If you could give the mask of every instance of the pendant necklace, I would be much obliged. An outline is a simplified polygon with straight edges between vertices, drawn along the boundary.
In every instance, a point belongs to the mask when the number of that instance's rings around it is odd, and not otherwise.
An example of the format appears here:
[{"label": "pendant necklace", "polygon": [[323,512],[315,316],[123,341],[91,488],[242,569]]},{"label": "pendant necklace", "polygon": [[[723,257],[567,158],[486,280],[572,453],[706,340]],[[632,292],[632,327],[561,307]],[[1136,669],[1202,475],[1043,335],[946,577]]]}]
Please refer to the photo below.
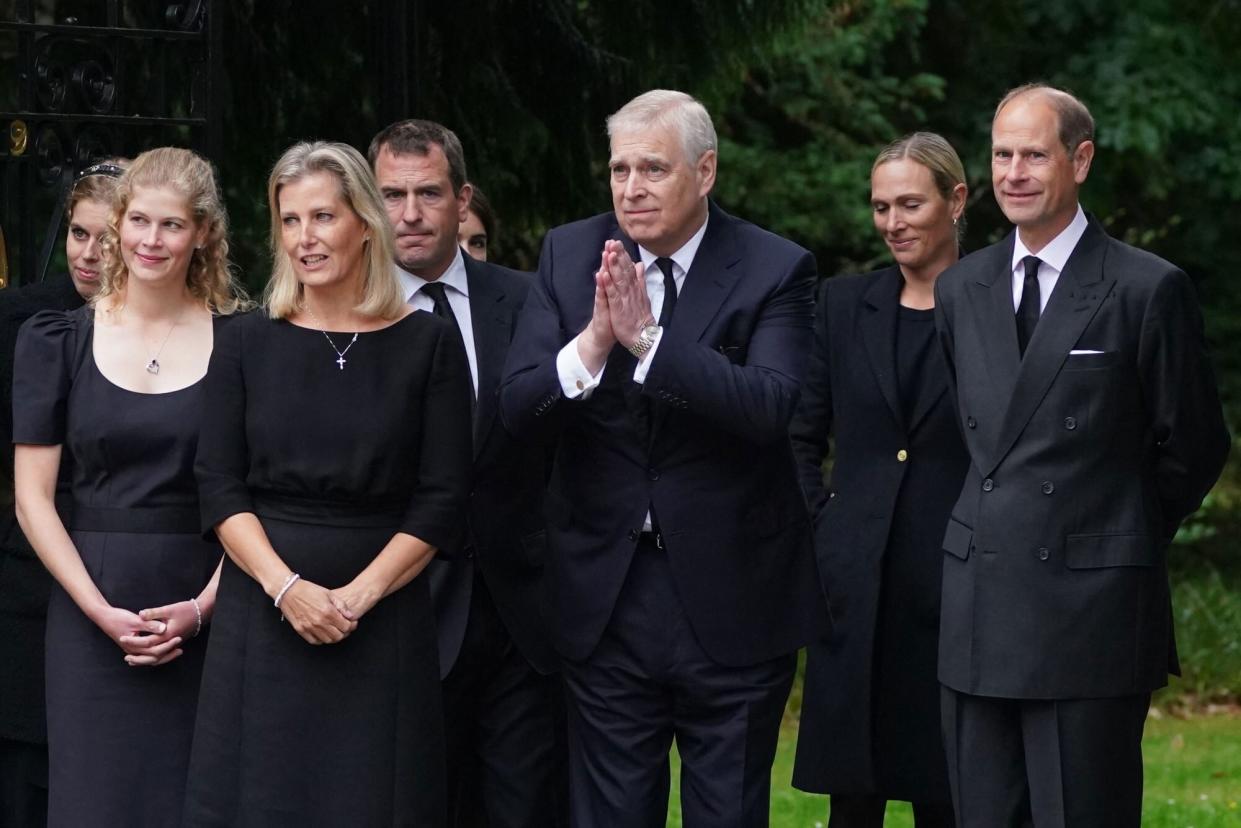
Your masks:
[{"label": "pendant necklace", "polygon": [[161,354],[173,331],[182,319],[180,314],[169,328],[167,333],[158,348],[145,366],[147,372],[153,374],[158,374],[160,371],[160,364],[158,358]]},{"label": "pendant necklace", "polygon": [[324,335],[333,351],[337,353],[337,358],[335,361],[338,365],[339,369],[343,371],[346,363],[345,355],[356,342],[359,335],[357,332],[353,333],[352,338],[343,350],[338,349],[326,330],[324,325],[308,306],[302,305],[306,311],[320,328],[320,332]]}]

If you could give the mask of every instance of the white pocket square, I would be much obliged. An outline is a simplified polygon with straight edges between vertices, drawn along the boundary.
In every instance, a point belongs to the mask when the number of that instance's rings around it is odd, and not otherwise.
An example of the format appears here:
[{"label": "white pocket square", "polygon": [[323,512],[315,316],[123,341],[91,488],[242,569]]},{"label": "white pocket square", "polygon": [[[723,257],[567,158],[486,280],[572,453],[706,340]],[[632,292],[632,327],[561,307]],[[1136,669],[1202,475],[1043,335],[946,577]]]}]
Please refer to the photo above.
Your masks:
[{"label": "white pocket square", "polygon": [[1081,350],[1071,350],[1068,355],[1095,355],[1105,353],[1100,350],[1086,349]]}]

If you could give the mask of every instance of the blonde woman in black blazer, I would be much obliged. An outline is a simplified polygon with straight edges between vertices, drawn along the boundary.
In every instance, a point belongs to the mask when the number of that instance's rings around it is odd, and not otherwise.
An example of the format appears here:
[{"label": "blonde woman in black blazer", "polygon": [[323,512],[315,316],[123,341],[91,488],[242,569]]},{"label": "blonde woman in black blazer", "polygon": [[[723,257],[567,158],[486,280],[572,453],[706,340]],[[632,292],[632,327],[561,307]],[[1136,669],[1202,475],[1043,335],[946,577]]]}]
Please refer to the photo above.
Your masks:
[{"label": "blonde woman in black blazer", "polygon": [[[943,529],[968,462],[952,409],[946,368],[935,339],[932,290],[937,276],[958,259],[957,231],[967,195],[962,164],[952,147],[939,135],[915,132],[882,150],[871,172],[874,222],[897,263],[874,273],[827,279],[819,289],[815,345],[791,434],[804,489],[815,516],[815,543],[820,573],[835,621],[833,635],[810,646],[794,777],[797,788],[831,795],[830,828],[882,826],[887,800],[912,800],[919,828],[953,825],[953,815],[941,740],[936,667]],[[825,485],[821,467],[834,437],[835,453],[830,482]]]}]

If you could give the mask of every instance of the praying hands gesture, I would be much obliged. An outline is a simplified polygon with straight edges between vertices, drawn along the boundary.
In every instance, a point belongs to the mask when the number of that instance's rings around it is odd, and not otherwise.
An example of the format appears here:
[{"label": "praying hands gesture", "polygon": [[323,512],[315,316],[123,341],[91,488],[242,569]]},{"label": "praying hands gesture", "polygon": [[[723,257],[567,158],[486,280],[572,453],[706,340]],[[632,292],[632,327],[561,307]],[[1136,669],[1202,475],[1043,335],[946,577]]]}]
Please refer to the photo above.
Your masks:
[{"label": "praying hands gesture", "polygon": [[592,319],[578,339],[578,351],[583,363],[592,374],[597,374],[602,368],[613,345],[618,343],[627,349],[633,345],[644,326],[654,324],[650,301],[646,288],[644,264],[633,261],[620,241],[610,240],[605,242],[602,252],[600,268],[595,275],[595,293]]}]

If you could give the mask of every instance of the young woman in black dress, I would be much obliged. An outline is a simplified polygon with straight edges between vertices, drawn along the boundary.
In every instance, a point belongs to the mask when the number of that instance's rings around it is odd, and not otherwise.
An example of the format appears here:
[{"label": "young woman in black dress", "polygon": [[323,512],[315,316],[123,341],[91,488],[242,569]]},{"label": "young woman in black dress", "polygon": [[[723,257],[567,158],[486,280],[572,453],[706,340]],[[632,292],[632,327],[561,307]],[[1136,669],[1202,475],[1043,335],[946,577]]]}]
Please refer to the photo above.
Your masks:
[{"label": "young woman in black dress", "polygon": [[[195,639],[212,612],[220,547],[203,540],[196,525],[197,497],[192,465],[197,443],[202,384],[214,340],[215,315],[231,313],[239,305],[228,275],[225,214],[210,164],[189,151],[164,147],[140,155],[120,179],[109,219],[100,288],[93,303],[75,311],[39,313],[23,327],[15,354],[14,427],[17,513],[25,535],[57,582],[48,607],[46,672],[49,755],[49,826],[175,824],[181,809],[203,648]],[[67,454],[72,472],[71,503],[58,513],[54,493],[62,454]]]},{"label": "young woman in black dress", "polygon": [[[806,496],[814,511],[816,553],[835,624],[831,639],[810,645],[793,784],[804,790],[831,794],[829,828],[869,828],[883,824],[887,800],[911,801],[919,828],[947,828],[954,823],[940,730],[937,648],[944,530],[968,463],[947,389],[948,375],[935,339],[933,287],[940,274],[958,260],[958,227],[967,199],[964,171],[955,150],[939,135],[917,132],[884,148],[872,166],[871,198],[875,226],[897,263],[871,274],[827,279],[820,290],[816,319],[816,341],[791,433]],[[821,469],[833,436],[836,450],[830,484],[825,487]]]},{"label": "young woman in black dress", "polygon": [[[0,809],[6,828],[45,828],[47,821],[47,763],[44,661],[46,610],[52,579],[17,526],[11,488],[3,498],[10,506],[0,517],[0,664],[5,665],[3,687],[0,691]],[[65,249],[68,273],[49,276],[46,280],[0,291],[0,443],[9,446],[0,486],[12,483],[12,394],[13,360],[19,328],[32,316],[43,310],[72,310],[80,307],[98,291],[102,259],[101,238],[106,230],[113,194],[128,159],[115,158],[88,166],[78,176],[69,193],[66,209],[67,230]],[[58,486],[68,489],[67,464],[63,464]]]},{"label": "young woman in black dress", "polygon": [[[426,579],[418,576],[438,547],[450,545],[462,527],[471,456],[469,375],[464,349],[453,325],[405,305],[395,276],[391,228],[370,171],[361,155],[345,144],[296,144],[277,162],[269,181],[274,272],[265,297],[266,312],[249,314],[224,331],[212,360],[197,466],[205,529],[214,528],[227,550],[203,682],[184,826],[439,826],[444,818],[443,738],[434,618]],[[422,187],[421,199],[450,198],[451,194]]]}]

